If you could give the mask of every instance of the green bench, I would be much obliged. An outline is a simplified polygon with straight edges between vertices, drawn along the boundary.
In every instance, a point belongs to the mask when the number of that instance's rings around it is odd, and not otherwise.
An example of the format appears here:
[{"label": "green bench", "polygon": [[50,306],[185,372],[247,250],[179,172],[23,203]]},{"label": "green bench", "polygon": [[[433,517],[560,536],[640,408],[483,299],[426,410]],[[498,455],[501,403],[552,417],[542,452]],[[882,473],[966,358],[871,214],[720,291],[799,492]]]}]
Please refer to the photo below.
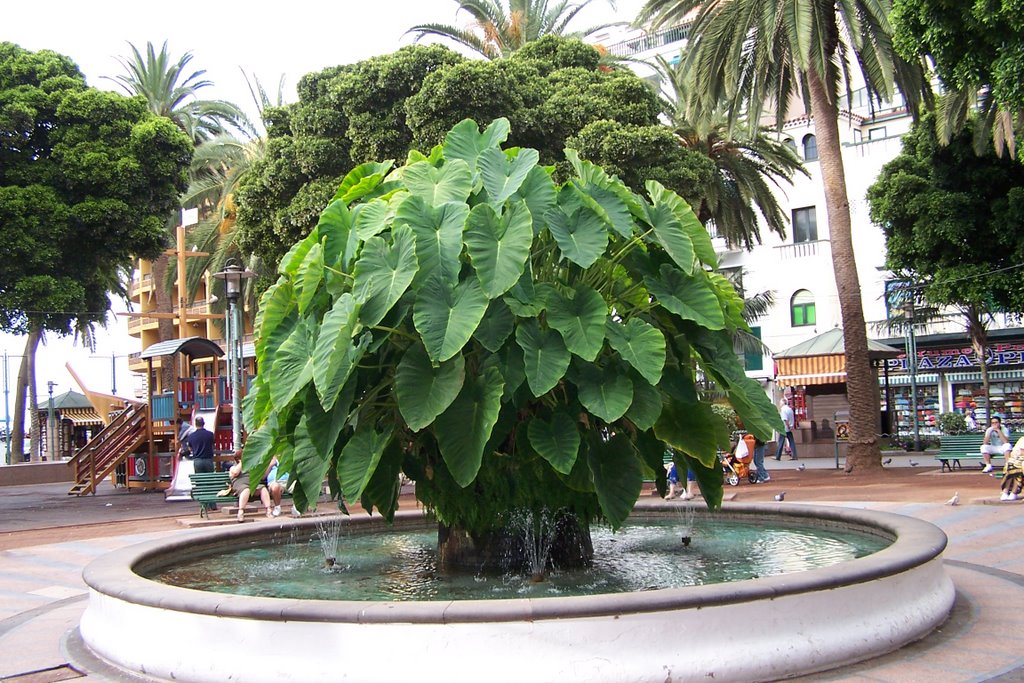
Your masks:
[{"label": "green bench", "polygon": [[209,518],[209,510],[222,503],[234,503],[239,500],[235,494],[219,496],[218,493],[228,488],[230,481],[229,473],[225,471],[220,472],[200,473],[188,474],[192,485],[191,498],[200,504],[200,518]]},{"label": "green bench", "polygon": [[[970,433],[957,435],[944,435],[940,437],[939,453],[935,455],[935,460],[941,462],[941,471],[952,471],[962,468],[960,460],[981,462],[983,458],[980,450],[984,437],[984,433]],[[994,461],[1003,457],[1002,455],[992,455],[990,459]]]}]

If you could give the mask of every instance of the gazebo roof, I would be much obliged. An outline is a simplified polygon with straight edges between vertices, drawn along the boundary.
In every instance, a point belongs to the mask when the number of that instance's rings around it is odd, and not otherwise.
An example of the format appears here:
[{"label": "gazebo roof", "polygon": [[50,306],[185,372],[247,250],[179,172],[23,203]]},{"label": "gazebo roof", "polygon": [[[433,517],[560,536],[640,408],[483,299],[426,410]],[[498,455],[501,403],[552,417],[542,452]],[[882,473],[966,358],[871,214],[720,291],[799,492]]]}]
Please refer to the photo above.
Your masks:
[{"label": "gazebo roof", "polygon": [[173,339],[159,342],[151,345],[139,355],[143,359],[173,355],[180,352],[191,358],[201,358],[213,356],[220,357],[224,355],[224,351],[214,342],[204,337],[190,337],[182,339]]},{"label": "gazebo roof", "polygon": [[[72,390],[53,396],[53,402],[55,410],[61,410],[75,408],[79,408],[92,409],[92,406],[86,396]],[[45,400],[41,401],[37,405],[37,409],[42,410],[47,410],[49,406],[49,396]]]}]

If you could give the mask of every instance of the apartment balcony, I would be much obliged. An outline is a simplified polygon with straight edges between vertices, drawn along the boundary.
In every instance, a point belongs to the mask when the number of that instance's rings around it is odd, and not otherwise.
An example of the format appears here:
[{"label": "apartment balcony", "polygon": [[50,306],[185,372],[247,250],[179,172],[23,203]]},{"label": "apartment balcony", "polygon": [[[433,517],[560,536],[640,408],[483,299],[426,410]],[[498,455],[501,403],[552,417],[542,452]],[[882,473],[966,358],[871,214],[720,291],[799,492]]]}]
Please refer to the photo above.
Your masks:
[{"label": "apartment balcony", "polygon": [[146,273],[132,280],[129,291],[131,299],[138,299],[144,293],[153,291],[153,279],[151,273]]},{"label": "apartment balcony", "polygon": [[809,258],[815,258],[819,256],[824,256],[831,257],[830,244],[829,240],[818,240],[780,245],[774,247],[777,260],[784,261]]},{"label": "apartment balcony", "polygon": [[692,23],[688,22],[649,33],[645,33],[634,38],[629,39],[604,47],[610,55],[622,57],[628,57],[644,52],[657,49],[668,45],[687,40]]}]

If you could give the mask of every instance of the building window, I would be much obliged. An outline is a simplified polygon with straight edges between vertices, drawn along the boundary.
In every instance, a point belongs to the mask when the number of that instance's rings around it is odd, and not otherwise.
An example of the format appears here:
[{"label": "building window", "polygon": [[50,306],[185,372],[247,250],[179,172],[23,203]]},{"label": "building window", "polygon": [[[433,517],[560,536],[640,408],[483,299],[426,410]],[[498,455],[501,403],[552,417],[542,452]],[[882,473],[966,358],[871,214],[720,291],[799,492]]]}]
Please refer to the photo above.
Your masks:
[{"label": "building window", "polygon": [[793,296],[791,300],[791,323],[793,327],[808,326],[816,325],[816,314],[814,298],[812,293],[807,290],[799,290]]},{"label": "building window", "polygon": [[808,242],[817,240],[816,214],[814,206],[802,208],[794,209],[792,214],[793,234],[793,239],[794,243]]},{"label": "building window", "polygon": [[880,127],[872,128],[868,130],[868,140],[878,140],[887,137],[886,126],[882,126]]},{"label": "building window", "polygon": [[792,138],[788,138],[783,141],[794,153],[798,152],[796,143]]},{"label": "building window", "polygon": [[[759,371],[763,369],[763,352],[759,349],[752,351],[744,351],[743,355],[744,367],[746,371]],[[761,340],[761,328],[759,327],[751,327],[751,336],[755,337],[757,340]]]},{"label": "building window", "polygon": [[808,134],[803,139],[804,160],[808,161],[818,160],[818,152],[816,142],[816,137],[812,134]]}]

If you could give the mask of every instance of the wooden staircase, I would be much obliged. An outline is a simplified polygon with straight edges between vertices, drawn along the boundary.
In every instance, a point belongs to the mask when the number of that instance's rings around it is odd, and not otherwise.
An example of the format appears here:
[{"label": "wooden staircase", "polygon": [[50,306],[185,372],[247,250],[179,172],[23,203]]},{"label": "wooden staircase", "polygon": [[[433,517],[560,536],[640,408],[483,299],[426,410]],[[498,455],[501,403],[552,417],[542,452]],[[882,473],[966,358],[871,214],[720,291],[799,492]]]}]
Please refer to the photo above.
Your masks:
[{"label": "wooden staircase", "polygon": [[101,430],[67,463],[74,468],[74,483],[67,495],[78,495],[95,494],[96,485],[109,475],[141,446],[147,442],[148,406],[144,403],[129,403],[125,410],[108,425]]}]

